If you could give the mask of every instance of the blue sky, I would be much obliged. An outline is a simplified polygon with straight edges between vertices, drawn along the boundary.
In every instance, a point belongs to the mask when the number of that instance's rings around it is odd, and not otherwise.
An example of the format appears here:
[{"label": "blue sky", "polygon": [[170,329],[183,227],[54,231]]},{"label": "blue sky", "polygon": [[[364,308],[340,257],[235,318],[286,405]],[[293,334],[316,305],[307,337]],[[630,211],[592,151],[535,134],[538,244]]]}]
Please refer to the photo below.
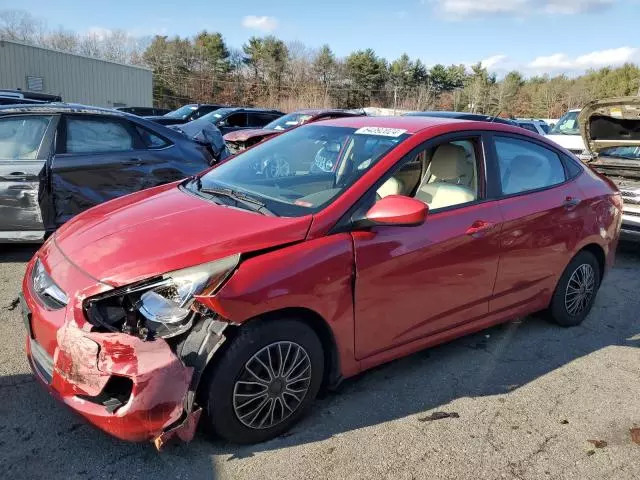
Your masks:
[{"label": "blue sky", "polygon": [[331,0],[305,1],[283,0],[270,2],[254,0],[189,0],[123,1],[95,2],[24,0],[18,3],[0,0],[0,8],[20,8],[47,21],[49,28],[63,27],[82,33],[104,29],[124,29],[136,36],[158,34],[190,36],[204,29],[221,32],[231,46],[239,47],[251,36],[271,33],[286,41],[298,40],[313,48],[328,43],[340,57],[356,49],[372,48],[390,61],[405,52],[429,65],[484,61],[488,68],[499,73],[515,67],[530,73],[580,72],[587,68],[618,64],[628,61],[640,62],[640,0]]}]

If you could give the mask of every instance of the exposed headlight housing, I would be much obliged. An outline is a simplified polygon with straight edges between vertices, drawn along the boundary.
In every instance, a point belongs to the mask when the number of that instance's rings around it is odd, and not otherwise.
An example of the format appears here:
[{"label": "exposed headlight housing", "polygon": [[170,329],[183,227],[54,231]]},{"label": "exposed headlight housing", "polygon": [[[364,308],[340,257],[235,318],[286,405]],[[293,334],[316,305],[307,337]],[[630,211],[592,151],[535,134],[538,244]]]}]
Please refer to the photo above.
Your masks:
[{"label": "exposed headlight housing", "polygon": [[164,275],[161,284],[143,293],[137,306],[139,311],[147,320],[148,327],[158,335],[165,337],[175,336],[183,332],[191,326],[190,318],[191,308],[195,295],[199,295],[205,291],[213,292],[221,285],[237,266],[239,259],[239,255],[234,255],[213,262],[169,273]]},{"label": "exposed headlight housing", "polygon": [[115,331],[121,331],[145,338],[150,334],[166,338],[178,335],[191,328],[195,313],[191,308],[193,304],[195,295],[214,293],[234,271],[240,260],[241,255],[237,254],[208,263],[168,273],[149,281],[109,292],[88,300],[84,307],[91,322]]},{"label": "exposed headlight housing", "polygon": [[56,310],[65,307],[69,301],[68,297],[62,289],[58,287],[46,271],[40,259],[37,259],[32,272],[32,286],[36,295],[46,308],[52,310]]}]

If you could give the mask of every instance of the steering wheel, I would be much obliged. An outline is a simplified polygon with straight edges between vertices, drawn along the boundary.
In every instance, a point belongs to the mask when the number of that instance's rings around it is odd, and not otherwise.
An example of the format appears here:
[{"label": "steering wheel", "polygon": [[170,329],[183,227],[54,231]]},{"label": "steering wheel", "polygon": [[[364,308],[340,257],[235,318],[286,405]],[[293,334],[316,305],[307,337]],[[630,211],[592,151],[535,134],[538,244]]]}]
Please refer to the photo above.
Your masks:
[{"label": "steering wheel", "polygon": [[286,177],[291,175],[291,168],[289,162],[282,156],[276,154],[266,159],[263,163],[263,172],[266,178],[277,178]]}]

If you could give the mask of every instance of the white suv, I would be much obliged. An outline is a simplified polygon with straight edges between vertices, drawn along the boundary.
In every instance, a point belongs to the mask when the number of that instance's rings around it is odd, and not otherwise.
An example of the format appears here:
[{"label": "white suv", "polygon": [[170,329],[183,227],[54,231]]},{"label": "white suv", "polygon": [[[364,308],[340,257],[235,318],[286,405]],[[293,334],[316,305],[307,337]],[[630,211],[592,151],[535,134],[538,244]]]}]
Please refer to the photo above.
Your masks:
[{"label": "white suv", "polygon": [[585,145],[580,132],[578,122],[578,116],[581,110],[579,109],[573,109],[564,114],[546,136],[549,139],[570,151],[576,155],[581,155],[585,150]]}]

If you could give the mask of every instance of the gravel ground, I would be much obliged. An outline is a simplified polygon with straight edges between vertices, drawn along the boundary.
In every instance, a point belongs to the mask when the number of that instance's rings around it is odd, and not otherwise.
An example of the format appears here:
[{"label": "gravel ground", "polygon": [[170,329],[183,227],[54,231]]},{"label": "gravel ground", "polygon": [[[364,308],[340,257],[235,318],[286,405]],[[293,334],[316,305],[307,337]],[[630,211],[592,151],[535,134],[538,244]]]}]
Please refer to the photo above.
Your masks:
[{"label": "gravel ground", "polygon": [[[538,317],[518,320],[391,363],[345,382],[340,390],[318,401],[312,413],[287,436],[256,446],[238,447],[207,439],[201,432],[191,445],[175,445],[158,454],[151,445],[118,442],[87,425],[51,399],[32,378],[24,354],[24,331],[19,311],[14,304],[27,259],[33,254],[34,248],[0,246],[0,392],[0,471],[6,479],[121,479],[164,478],[196,479],[209,478],[317,478],[344,479],[348,478],[555,479],[640,479],[640,446],[632,442],[629,429],[640,426],[640,247],[627,245],[618,255],[617,265],[604,282],[591,315],[581,327],[563,330]],[[448,412],[453,416],[430,421],[433,412]]]}]

